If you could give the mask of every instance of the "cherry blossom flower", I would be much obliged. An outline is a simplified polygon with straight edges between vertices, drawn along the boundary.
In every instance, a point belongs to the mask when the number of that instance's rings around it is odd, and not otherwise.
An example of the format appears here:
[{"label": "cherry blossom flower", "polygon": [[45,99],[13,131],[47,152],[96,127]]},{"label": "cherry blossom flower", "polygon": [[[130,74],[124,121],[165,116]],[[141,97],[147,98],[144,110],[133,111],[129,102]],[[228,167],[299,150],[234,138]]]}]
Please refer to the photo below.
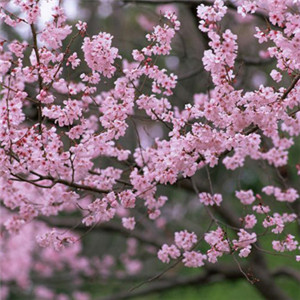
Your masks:
[{"label": "cherry blossom flower", "polygon": [[220,206],[220,205],[222,201],[222,195],[220,194],[216,194],[212,195],[204,192],[199,194],[200,203],[202,203],[207,206],[211,206],[215,205]]}]

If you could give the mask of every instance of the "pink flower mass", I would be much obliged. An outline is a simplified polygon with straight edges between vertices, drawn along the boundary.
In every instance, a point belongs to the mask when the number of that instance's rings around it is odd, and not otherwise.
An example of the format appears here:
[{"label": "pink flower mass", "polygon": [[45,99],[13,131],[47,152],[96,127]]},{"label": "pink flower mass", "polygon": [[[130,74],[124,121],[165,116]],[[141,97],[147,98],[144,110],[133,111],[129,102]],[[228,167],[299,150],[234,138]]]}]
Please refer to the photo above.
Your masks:
[{"label": "pink flower mass", "polygon": [[[178,272],[179,266],[200,269],[199,282],[211,283],[224,279],[244,279],[253,284],[265,299],[290,299],[275,281],[276,276],[290,276],[299,279],[300,274],[293,266],[300,261],[299,227],[300,124],[300,1],[285,0],[194,1],[193,13],[198,25],[191,31],[187,27],[194,21],[186,17],[185,4],[159,6],[146,16],[132,18],[129,28],[140,27],[135,19],[146,20],[152,30],[136,42],[135,32],[125,35],[109,32],[108,22],[95,26],[84,19],[75,21],[69,15],[64,1],[48,0],[54,3],[49,21],[41,18],[43,6],[39,0],[13,0],[0,2],[0,21],[3,25],[0,34],[0,227],[0,257],[1,299],[40,299],[87,300],[103,294],[94,288],[89,289],[87,282],[101,282],[108,286],[110,281],[125,284],[137,279],[137,288],[166,276],[166,286]],[[192,43],[182,44],[190,32],[197,33],[205,45],[192,58]],[[291,270],[270,268],[267,259],[268,254],[291,261]],[[105,1],[111,9],[130,9],[139,6],[139,1]],[[50,283],[54,277],[71,278],[72,288],[60,288]],[[252,78],[261,73],[265,82],[254,86]],[[127,300],[138,291],[125,287]],[[190,281],[179,277],[178,283],[183,284]],[[176,60],[170,73],[167,65]],[[30,37],[21,34],[25,27]],[[193,89],[184,87],[187,81]],[[196,77],[195,69],[203,77]]]}]

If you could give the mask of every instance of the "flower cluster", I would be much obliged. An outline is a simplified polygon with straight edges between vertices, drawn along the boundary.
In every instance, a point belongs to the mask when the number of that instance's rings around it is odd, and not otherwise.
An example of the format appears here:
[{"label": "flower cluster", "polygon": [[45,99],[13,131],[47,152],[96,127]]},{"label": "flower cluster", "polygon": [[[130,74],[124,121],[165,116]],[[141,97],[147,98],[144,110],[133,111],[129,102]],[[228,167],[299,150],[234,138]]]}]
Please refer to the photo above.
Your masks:
[{"label": "flower cluster", "polygon": [[230,248],[229,243],[226,237],[224,232],[221,227],[218,227],[215,231],[211,231],[207,233],[206,232],[204,239],[210,246],[212,248],[207,251],[207,260],[212,263],[216,263],[218,261],[218,257],[222,257],[224,253],[226,253],[230,252]]},{"label": "flower cluster", "polygon": [[48,247],[50,246],[54,248],[54,250],[59,251],[66,245],[69,244],[75,243],[77,239],[75,238],[77,237],[69,236],[65,236],[64,234],[60,233],[58,233],[54,228],[53,230],[42,235],[38,236],[37,235],[37,240],[38,244],[42,247]]},{"label": "flower cluster", "polygon": [[113,37],[109,33],[102,32],[96,35],[91,38],[85,37],[83,42],[82,49],[84,53],[84,57],[86,62],[91,69],[98,72],[108,78],[112,77],[116,69],[113,65],[115,59],[119,57],[117,48],[111,46]]},{"label": "flower cluster", "polygon": [[227,11],[227,8],[222,0],[215,0],[212,6],[208,6],[203,4],[200,4],[197,9],[197,15],[200,20],[199,30],[206,32],[209,31],[216,26],[217,22],[218,22],[223,18]]},{"label": "flower cluster", "polygon": [[164,13],[164,17],[168,19],[173,27],[171,27],[165,23],[163,27],[159,25],[154,27],[154,29],[153,33],[147,35],[146,37],[151,43],[150,45],[142,49],[143,54],[148,56],[155,55],[166,55],[170,53],[171,47],[171,42],[174,37],[176,30],[177,32],[180,28],[180,23],[177,19],[177,17],[174,13],[168,12]]},{"label": "flower cluster", "polygon": [[[198,251],[190,251],[197,242],[197,237],[194,232],[190,233],[186,231],[175,232],[175,236],[174,238],[175,244],[169,246],[165,243],[158,252],[158,258],[164,263],[169,263],[170,259],[177,259],[181,256],[183,257],[182,261],[186,267],[194,267],[192,268],[200,267],[204,265],[204,260],[206,260],[207,256]],[[180,248],[184,252],[181,254]]]},{"label": "flower cluster", "polygon": [[102,222],[106,222],[112,219],[114,216],[116,212],[116,208],[118,207],[118,202],[117,202],[115,194],[112,192],[107,195],[108,196],[101,198],[103,199],[96,199],[95,201],[88,205],[88,209],[90,213],[81,221],[87,226],[91,226],[93,224]]},{"label": "flower cluster", "polygon": [[208,193],[204,192],[202,193],[200,193],[199,196],[200,203],[202,203],[207,206],[211,206],[215,205],[220,206],[220,205],[222,201],[222,195],[220,194],[216,194],[212,195]]},{"label": "flower cluster", "polygon": [[257,237],[256,233],[249,233],[243,229],[240,229],[239,233],[238,231],[238,235],[239,239],[238,240],[234,240],[232,241],[234,250],[238,250],[239,248],[239,256],[242,257],[246,257],[250,254],[252,247],[251,243],[252,244],[255,243],[257,241]]},{"label": "flower cluster", "polygon": [[273,248],[274,250],[279,252],[283,252],[287,250],[289,251],[293,251],[297,249],[298,241],[295,240],[295,236],[288,234],[284,240],[282,241],[274,240],[272,243]]},{"label": "flower cluster", "polygon": [[293,188],[289,188],[284,193],[280,188],[271,186],[267,186],[263,188],[262,191],[268,195],[274,195],[275,199],[281,202],[292,202],[296,201],[299,197],[298,191]]}]

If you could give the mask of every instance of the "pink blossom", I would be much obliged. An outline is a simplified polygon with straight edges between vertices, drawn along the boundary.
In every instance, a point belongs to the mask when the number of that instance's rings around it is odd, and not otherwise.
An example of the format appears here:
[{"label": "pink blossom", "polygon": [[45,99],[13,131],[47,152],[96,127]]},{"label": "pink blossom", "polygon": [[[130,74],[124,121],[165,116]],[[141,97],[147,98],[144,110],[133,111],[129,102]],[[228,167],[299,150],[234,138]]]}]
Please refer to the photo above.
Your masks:
[{"label": "pink blossom", "polygon": [[255,200],[255,198],[252,190],[247,190],[249,191],[240,190],[242,191],[236,191],[235,194],[238,199],[240,199],[241,203],[245,205],[251,205]]},{"label": "pink blossom", "polygon": [[279,82],[281,81],[282,77],[282,76],[278,71],[274,70],[272,70],[270,74],[270,75],[274,81]]},{"label": "pink blossom", "polygon": [[27,42],[21,42],[15,40],[9,44],[9,50],[14,53],[17,57],[23,58],[24,56],[23,52],[27,47],[28,46]]},{"label": "pink blossom", "polygon": [[81,34],[84,34],[86,32],[87,28],[87,24],[86,22],[82,22],[80,19],[76,24],[77,25],[75,25],[78,30],[79,30]]},{"label": "pink blossom", "polygon": [[122,218],[122,224],[126,229],[130,230],[134,230],[136,222],[135,221],[134,217],[129,217],[131,218]]},{"label": "pink blossom", "polygon": [[289,188],[285,191],[282,191],[280,188],[271,186],[266,186],[268,187],[264,187],[262,191],[268,195],[274,195],[277,200],[281,202],[293,202],[300,197],[299,196],[298,191],[293,188]]},{"label": "pink blossom", "polygon": [[62,45],[62,41],[71,33],[71,26],[64,24],[65,20],[64,12],[63,12],[61,8],[57,7],[53,9],[56,10],[57,14],[58,22],[48,22],[42,32],[40,38],[46,45],[54,49],[58,49]]},{"label": "pink blossom", "polygon": [[234,249],[240,249],[239,257],[246,257],[250,254],[252,246],[250,245],[257,241],[257,237],[256,233],[249,233],[243,229],[240,229],[240,231],[238,233],[239,240],[234,240],[232,241]]},{"label": "pink blossom", "polygon": [[135,49],[134,51],[133,49],[132,55],[135,60],[140,62],[144,60],[145,58],[143,54],[139,51]]},{"label": "pink blossom", "polygon": [[59,251],[65,247],[65,245],[72,244],[76,242],[76,237],[72,236],[67,236],[63,233],[59,233],[57,230],[53,229],[53,230],[37,237],[37,241],[40,246],[43,247],[53,247],[55,251]]},{"label": "pink blossom", "polygon": [[255,2],[249,1],[243,1],[243,4],[240,6],[238,6],[237,12],[240,14],[244,17],[249,13],[255,13],[255,12],[257,9],[257,4]]},{"label": "pink blossom", "polygon": [[125,190],[119,194],[120,201],[123,207],[127,208],[131,208],[135,207],[135,205],[136,197],[132,191],[133,190]]},{"label": "pink blossom", "polygon": [[68,58],[67,62],[66,66],[67,65],[71,64],[72,68],[73,69],[74,69],[80,64],[80,60],[77,56],[77,53],[75,52],[70,56]]},{"label": "pink blossom", "polygon": [[274,250],[279,252],[283,252],[287,250],[288,251],[292,251],[296,250],[298,245],[298,241],[296,239],[295,241],[295,236],[288,234],[284,240],[280,241],[276,240],[272,241],[272,245]]},{"label": "pink blossom", "polygon": [[255,211],[260,214],[266,214],[270,212],[270,210],[269,206],[264,206],[260,204],[258,205],[256,205],[252,207],[253,211]]},{"label": "pink blossom", "polygon": [[222,257],[224,253],[228,253],[230,250],[229,244],[225,236],[225,232],[221,229],[223,228],[218,227],[215,231],[211,231],[205,234],[204,238],[207,243],[209,244],[211,248],[207,251],[207,260],[212,263],[216,263],[218,261],[218,257]]},{"label": "pink blossom", "polygon": [[18,233],[23,225],[25,224],[25,220],[20,218],[17,216],[13,216],[13,217],[7,220],[4,224],[5,228],[11,233]]},{"label": "pink blossom", "polygon": [[186,267],[192,267],[194,268],[203,266],[204,264],[203,260],[206,260],[207,256],[195,251],[186,251],[183,253],[183,257],[184,257],[182,261]]},{"label": "pink blossom", "polygon": [[161,250],[158,251],[158,258],[164,263],[169,263],[170,261],[170,257],[173,259],[175,259],[179,257],[180,256],[180,252],[176,246],[174,245],[169,246],[165,244],[164,244],[161,249]]},{"label": "pink blossom", "polygon": [[49,104],[53,102],[54,102],[55,99],[53,95],[49,93],[45,90],[41,90],[40,94],[37,97],[38,101],[39,99],[41,103]]},{"label": "pink blossom", "polygon": [[222,195],[220,194],[216,194],[212,195],[208,193],[202,192],[204,193],[200,193],[199,196],[200,203],[202,203],[207,206],[211,206],[215,205],[220,206],[220,205],[222,201]]},{"label": "pink blossom", "polygon": [[183,230],[185,231],[175,232],[175,236],[174,238],[176,246],[185,250],[190,250],[195,243],[197,243],[197,237],[194,232],[190,233],[186,230]]},{"label": "pink blossom", "polygon": [[256,217],[252,214],[250,215],[246,215],[244,218],[245,224],[245,228],[250,229],[254,227],[257,222],[257,221]]},{"label": "pink blossom", "polygon": [[86,62],[91,69],[100,73],[109,78],[113,75],[116,69],[113,65],[116,58],[119,57],[118,53],[118,49],[114,47],[111,47],[113,38],[109,33],[101,32],[97,35],[95,35],[91,38],[85,37],[83,42],[82,49],[84,53],[84,57]]}]

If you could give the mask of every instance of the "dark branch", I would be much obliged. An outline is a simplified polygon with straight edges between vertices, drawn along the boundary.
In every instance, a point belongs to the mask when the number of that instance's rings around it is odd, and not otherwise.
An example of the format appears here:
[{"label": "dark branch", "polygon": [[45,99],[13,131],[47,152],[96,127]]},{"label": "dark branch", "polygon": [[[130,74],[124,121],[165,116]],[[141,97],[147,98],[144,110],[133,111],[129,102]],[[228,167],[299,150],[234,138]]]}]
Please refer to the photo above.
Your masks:
[{"label": "dark branch", "polygon": [[[158,237],[152,238],[144,232],[137,230],[131,231],[127,230],[123,227],[113,222],[107,223],[101,223],[97,225],[93,228],[93,231],[98,230],[108,232],[114,232],[126,237],[130,237],[135,238],[141,242],[160,248],[163,242]],[[77,218],[67,217],[39,217],[39,219],[47,224],[52,227],[62,228],[66,228],[78,231],[85,232],[90,228],[81,223],[81,219]]]},{"label": "dark branch", "polygon": [[297,76],[296,76],[294,80],[293,80],[291,84],[284,93],[282,97],[281,96],[281,100],[284,100],[286,98],[296,85],[297,83],[300,79],[300,75],[299,75]]},{"label": "dark branch", "polygon": [[279,276],[284,276],[289,277],[299,282],[300,284],[300,273],[293,269],[288,267],[277,268],[272,274],[276,277]]},{"label": "dark branch", "polygon": [[[127,4],[131,3],[134,4],[147,4],[151,5],[170,4],[179,4],[194,5],[198,5],[202,4],[207,5],[212,5],[214,1],[204,0],[123,0],[120,2]],[[237,6],[232,3],[229,1],[224,1],[226,6],[230,9],[235,10],[237,10]],[[267,15],[261,12],[256,12],[252,15],[254,15],[265,21],[267,17]]]},{"label": "dark branch", "polygon": [[243,276],[240,271],[236,268],[224,269],[223,273],[212,271],[208,271],[200,275],[175,279],[170,282],[156,282],[150,285],[146,288],[131,293],[129,292],[122,292],[117,294],[102,298],[97,300],[116,300],[131,299],[144,296],[155,293],[161,292],[180,287],[198,285],[196,286],[200,286],[206,284],[219,282],[225,279],[232,280],[236,280],[242,278]]},{"label": "dark branch", "polygon": [[[45,176],[32,172],[35,175],[39,177],[39,180],[30,180],[21,176],[16,174],[11,175],[19,179],[19,181],[23,181],[42,188],[51,188],[56,184],[61,184],[77,189],[89,191],[97,193],[106,194],[110,192],[111,191],[99,189],[98,188],[67,181],[63,179],[55,178],[51,176]],[[47,180],[52,181],[52,184],[47,186],[37,183],[37,181],[44,181],[42,180]]]}]

